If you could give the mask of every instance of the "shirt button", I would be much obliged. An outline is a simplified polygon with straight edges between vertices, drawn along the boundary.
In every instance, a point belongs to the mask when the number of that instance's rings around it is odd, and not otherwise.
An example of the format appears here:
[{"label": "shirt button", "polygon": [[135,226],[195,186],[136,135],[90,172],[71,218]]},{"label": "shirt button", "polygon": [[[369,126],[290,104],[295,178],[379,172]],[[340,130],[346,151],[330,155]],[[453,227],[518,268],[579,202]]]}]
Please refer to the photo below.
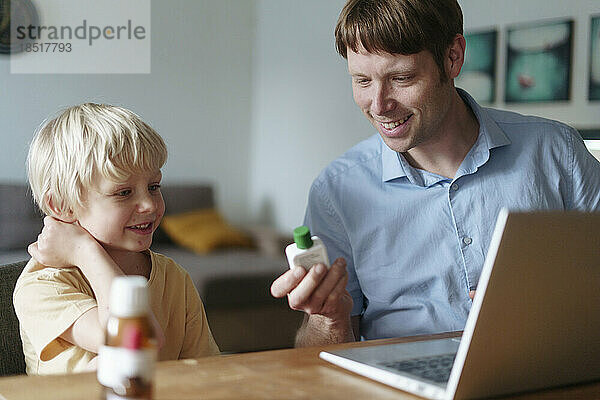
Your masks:
[{"label": "shirt button", "polygon": [[463,243],[468,246],[469,245],[472,243],[472,238],[468,237],[464,237],[463,239]]},{"label": "shirt button", "polygon": [[459,189],[459,185],[457,183],[453,183],[451,186],[451,188],[453,191],[457,191]]}]

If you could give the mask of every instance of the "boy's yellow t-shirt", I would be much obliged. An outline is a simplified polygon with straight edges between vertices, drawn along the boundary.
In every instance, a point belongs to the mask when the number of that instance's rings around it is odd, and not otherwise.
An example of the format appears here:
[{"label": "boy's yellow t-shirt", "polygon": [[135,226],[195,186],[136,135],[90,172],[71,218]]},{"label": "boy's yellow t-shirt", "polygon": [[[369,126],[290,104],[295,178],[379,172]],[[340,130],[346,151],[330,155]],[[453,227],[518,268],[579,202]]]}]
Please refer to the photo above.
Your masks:
[{"label": "boy's yellow t-shirt", "polygon": [[[16,313],[20,323],[20,331],[28,374],[58,374],[86,371],[88,363],[98,354],[82,349],[58,337],[75,322],[84,313],[97,305],[91,286],[78,268],[60,268],[46,267],[31,259],[16,283],[13,299]],[[218,354],[219,350],[210,331],[202,302],[188,273],[171,259],[165,256],[149,251],[152,263],[149,285],[150,301],[151,307],[164,333],[166,340],[164,346],[158,351],[158,360],[171,360],[200,357]]]}]

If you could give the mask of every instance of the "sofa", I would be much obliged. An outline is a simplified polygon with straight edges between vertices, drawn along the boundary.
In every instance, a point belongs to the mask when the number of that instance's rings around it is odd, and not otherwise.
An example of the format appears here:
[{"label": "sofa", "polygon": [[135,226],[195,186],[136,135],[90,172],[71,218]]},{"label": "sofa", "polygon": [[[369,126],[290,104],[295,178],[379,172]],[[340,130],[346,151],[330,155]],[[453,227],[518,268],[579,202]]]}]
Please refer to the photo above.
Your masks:
[{"label": "sofa", "polygon": [[[213,244],[213,249],[207,252],[199,253],[176,243],[162,227],[170,217],[200,210],[212,210],[217,213],[212,185],[200,184],[164,184],[161,189],[166,205],[166,217],[154,236],[152,250],[169,256],[188,271],[205,305],[207,316],[214,336],[222,352],[235,353],[292,347],[295,333],[302,320],[303,314],[289,309],[286,299],[274,299],[269,292],[270,283],[287,269],[284,253],[284,246],[292,240],[290,236],[283,236],[271,229],[263,227],[246,228],[226,226],[247,238],[243,247],[226,242]],[[42,217],[33,202],[27,185],[18,183],[0,183],[0,266],[29,258],[26,249],[28,244],[35,240],[42,226]]]}]

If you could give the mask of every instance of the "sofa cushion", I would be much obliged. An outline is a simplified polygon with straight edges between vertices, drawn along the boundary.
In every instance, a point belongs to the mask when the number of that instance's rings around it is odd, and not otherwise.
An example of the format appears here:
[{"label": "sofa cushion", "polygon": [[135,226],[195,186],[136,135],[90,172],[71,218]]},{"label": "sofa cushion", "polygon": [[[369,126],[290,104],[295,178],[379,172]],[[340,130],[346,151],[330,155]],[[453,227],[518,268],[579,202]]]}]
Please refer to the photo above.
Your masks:
[{"label": "sofa cushion", "polygon": [[[270,283],[289,268],[283,253],[278,257],[264,255],[255,250],[241,248],[221,249],[205,255],[200,255],[184,248],[174,245],[157,244],[152,246],[152,250],[170,257],[188,272],[202,299],[212,305],[252,304],[258,300],[257,296],[271,300],[271,296],[269,291]],[[220,293],[225,281],[234,282],[239,280],[246,282],[253,282],[244,290],[233,290],[226,293]],[[223,298],[223,295],[229,298],[226,302]],[[232,287],[237,287],[235,282]]]},{"label": "sofa cushion", "polygon": [[194,210],[214,207],[214,199],[212,186],[208,185],[196,184],[168,184],[161,187],[161,192],[165,202],[167,214],[173,213],[175,214]]},{"label": "sofa cushion", "polygon": [[227,223],[217,210],[211,208],[186,212],[179,214],[171,214],[164,217],[161,225],[164,230],[175,243],[192,250],[200,254],[204,254],[223,247],[250,247],[252,244],[250,238]]},{"label": "sofa cushion", "polygon": [[37,209],[27,185],[23,184],[0,184],[0,250],[15,249],[20,249],[25,248],[31,243],[37,240],[37,236],[40,232],[43,225],[43,218],[41,213]]},{"label": "sofa cushion", "polygon": [[[182,183],[174,184],[166,184],[160,188],[165,202],[166,210],[166,215],[177,214],[194,210],[214,207],[214,198],[212,186],[204,184]],[[159,244],[173,244],[174,242],[164,230],[161,224],[155,232],[153,238],[153,242]]]},{"label": "sofa cushion", "polygon": [[16,282],[27,262],[27,260],[22,262],[0,266],[0,316],[2,316],[0,323],[0,376],[19,374],[25,373],[25,362],[22,347],[22,343],[19,332],[19,323],[13,305],[13,293]]}]

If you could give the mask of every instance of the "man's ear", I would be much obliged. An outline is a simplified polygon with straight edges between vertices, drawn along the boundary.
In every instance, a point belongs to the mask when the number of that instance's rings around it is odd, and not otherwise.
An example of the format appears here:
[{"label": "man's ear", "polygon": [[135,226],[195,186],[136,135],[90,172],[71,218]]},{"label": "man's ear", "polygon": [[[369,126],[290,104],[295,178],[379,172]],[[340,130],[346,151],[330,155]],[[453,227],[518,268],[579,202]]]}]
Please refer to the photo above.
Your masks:
[{"label": "man's ear", "polygon": [[48,208],[51,212],[51,216],[63,222],[72,223],[78,220],[77,219],[74,213],[70,208],[66,208],[64,204],[57,204],[51,191],[44,195],[44,200]]},{"label": "man's ear", "polygon": [[459,74],[464,63],[464,59],[466,46],[466,41],[463,35],[457,34],[454,38],[448,50],[446,60],[446,70],[448,74],[448,78],[452,79],[456,78]]}]

